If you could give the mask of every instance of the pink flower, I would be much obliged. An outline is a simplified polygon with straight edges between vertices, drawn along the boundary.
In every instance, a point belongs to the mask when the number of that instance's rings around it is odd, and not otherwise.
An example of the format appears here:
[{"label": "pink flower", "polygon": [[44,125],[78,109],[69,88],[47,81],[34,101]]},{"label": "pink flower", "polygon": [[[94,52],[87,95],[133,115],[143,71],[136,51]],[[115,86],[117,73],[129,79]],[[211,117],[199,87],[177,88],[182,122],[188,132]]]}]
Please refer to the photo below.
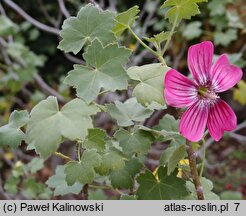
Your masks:
[{"label": "pink flower", "polygon": [[206,125],[210,134],[217,142],[223,135],[224,131],[230,131],[236,128],[237,122],[236,116],[234,112],[225,101],[222,100],[217,94],[225,91],[237,84],[242,77],[243,74],[241,69],[235,66],[231,65],[226,55],[226,54],[221,55],[213,65],[212,62],[214,47],[210,41],[206,41],[190,47],[188,53],[188,66],[194,80],[189,79],[180,73],[173,69],[170,69],[165,76],[164,84],[165,88],[164,93],[166,101],[168,105],[180,108],[185,107],[189,107],[182,116],[179,125],[180,133],[186,138],[191,141],[197,141],[201,140],[206,127]]}]

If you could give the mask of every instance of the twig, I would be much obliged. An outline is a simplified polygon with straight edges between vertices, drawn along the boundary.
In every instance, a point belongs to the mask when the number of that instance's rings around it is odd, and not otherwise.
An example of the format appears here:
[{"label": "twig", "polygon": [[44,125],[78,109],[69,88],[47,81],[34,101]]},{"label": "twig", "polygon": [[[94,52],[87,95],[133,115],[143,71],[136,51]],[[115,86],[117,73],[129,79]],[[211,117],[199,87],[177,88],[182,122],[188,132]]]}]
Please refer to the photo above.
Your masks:
[{"label": "twig", "polygon": [[85,62],[81,59],[77,58],[74,56],[67,53],[64,53],[64,56],[70,61],[77,64],[85,64]]},{"label": "twig", "polygon": [[229,132],[229,136],[235,139],[241,143],[246,145],[246,136],[241,135],[239,134],[233,133],[235,132]]},{"label": "twig", "polygon": [[109,0],[109,10],[114,11],[118,10],[116,9],[117,3],[119,1],[115,0]]},{"label": "twig", "polygon": [[190,166],[191,174],[193,181],[193,183],[195,187],[198,200],[204,200],[203,188],[202,187],[198,173],[197,169],[196,158],[196,154],[193,149],[192,144],[190,141],[186,140],[186,149],[188,156]]},{"label": "twig", "polygon": [[58,3],[61,11],[66,18],[70,17],[71,16],[66,7],[65,6],[64,0],[58,0]]},{"label": "twig", "polygon": [[2,0],[10,7],[25,19],[38,28],[43,30],[44,31],[57,35],[59,35],[59,29],[51,27],[40,22],[36,20],[26,13],[24,10],[11,0]]},{"label": "twig", "polygon": [[44,6],[44,4],[42,0],[38,0],[39,5],[42,12],[45,17],[51,24],[55,26],[56,24],[56,20],[51,16],[50,15]]},{"label": "twig", "polygon": [[54,154],[59,157],[63,159],[68,161],[72,161],[73,160],[69,157],[59,152],[55,152]]},{"label": "twig", "polygon": [[2,6],[1,1],[0,3],[0,13],[5,16],[6,16],[6,13],[3,7]]},{"label": "twig", "polygon": [[44,81],[40,75],[36,74],[35,76],[34,74],[34,79],[35,81],[43,92],[47,95],[51,95],[57,97],[58,101],[62,103],[66,103],[66,101],[63,96],[62,96],[52,88]]}]

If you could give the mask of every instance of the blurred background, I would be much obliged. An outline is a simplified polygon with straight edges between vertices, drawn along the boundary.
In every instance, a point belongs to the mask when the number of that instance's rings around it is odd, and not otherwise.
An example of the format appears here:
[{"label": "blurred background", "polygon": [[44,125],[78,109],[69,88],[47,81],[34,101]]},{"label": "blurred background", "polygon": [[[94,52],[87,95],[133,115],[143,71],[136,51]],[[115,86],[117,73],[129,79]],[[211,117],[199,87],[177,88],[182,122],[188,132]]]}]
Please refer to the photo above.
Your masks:
[{"label": "blurred background", "polygon": [[[127,0],[52,0],[0,0],[0,125],[7,124],[10,113],[15,109],[24,109],[30,111],[34,105],[49,95],[56,95],[61,105],[75,97],[75,91],[62,83],[68,71],[72,69],[74,63],[83,63],[82,52],[76,55],[65,54],[56,48],[59,42],[59,31],[64,20],[71,15],[75,16],[80,8],[89,2],[103,9],[107,9],[117,12],[122,12],[135,5],[139,5],[141,12],[138,19],[133,28],[137,35],[141,37],[153,35],[171,29],[168,23],[164,18],[166,9],[158,9],[164,0],[131,1]],[[190,20],[182,22],[173,38],[165,59],[169,66],[178,70],[188,76],[187,61],[187,50],[190,45],[206,40],[214,41],[216,55],[227,53],[232,64],[239,66],[245,71],[246,67],[246,0],[209,0],[208,3],[200,4],[201,14]],[[221,199],[246,199],[246,86],[245,79],[232,89],[222,94],[221,97],[231,105],[238,117],[238,126],[236,130],[225,134],[222,140],[216,143],[208,136],[206,141],[207,153],[204,175],[214,183],[214,192],[220,195]],[[38,158],[34,152],[26,150],[26,144],[22,143],[20,147],[14,150],[0,145],[0,199],[82,199],[81,195],[64,195],[60,192],[54,195],[52,191],[52,181],[47,188],[46,180],[54,174],[57,164],[63,164],[62,160],[53,156],[45,162]],[[157,62],[156,58],[146,50],[129,34],[125,33],[120,40],[121,44],[132,49],[133,53],[127,66],[140,65]],[[147,166],[153,171],[158,164],[160,156],[166,146],[161,143],[155,143],[152,147],[146,159]],[[97,102],[102,104],[118,100],[124,101],[132,94],[130,90],[114,93],[108,93],[98,97]],[[109,134],[113,134],[114,124],[107,114],[98,114],[95,120],[95,125],[105,129]],[[97,190],[89,193],[89,199],[113,199],[118,197],[114,193]],[[149,127],[156,125],[161,117],[167,112],[175,114],[175,109],[169,108],[165,111],[158,111],[149,119],[144,124]],[[61,147],[60,151],[69,154],[76,154],[75,150],[69,142],[65,142]],[[198,150],[198,157],[203,154]]]}]

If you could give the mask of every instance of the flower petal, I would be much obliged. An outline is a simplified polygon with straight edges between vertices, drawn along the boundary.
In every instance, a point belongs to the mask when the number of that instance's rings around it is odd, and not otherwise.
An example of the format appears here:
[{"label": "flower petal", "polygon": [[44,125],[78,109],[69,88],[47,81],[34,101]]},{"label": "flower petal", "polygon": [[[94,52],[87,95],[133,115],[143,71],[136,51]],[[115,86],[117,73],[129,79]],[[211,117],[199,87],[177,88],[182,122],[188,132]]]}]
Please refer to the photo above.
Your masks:
[{"label": "flower petal", "polygon": [[231,65],[228,59],[226,54],[224,54],[220,56],[214,64],[211,69],[210,74],[211,79],[213,88],[218,92],[222,92],[227,90],[229,89],[239,82],[242,77],[243,73],[241,69],[238,67]]},{"label": "flower petal", "polygon": [[235,114],[234,112],[228,104],[224,101],[220,99],[218,102],[211,107],[210,106],[208,121],[208,129],[210,134],[214,139],[215,141],[219,141],[223,135],[224,133],[224,131],[230,131],[236,128],[237,123],[237,119]]},{"label": "flower petal", "polygon": [[195,103],[185,111],[181,118],[179,125],[179,129],[181,134],[187,139],[194,142],[201,140],[206,127],[208,116],[208,111],[209,109],[207,104],[203,101],[198,101]]},{"label": "flower petal", "polygon": [[209,72],[211,68],[214,50],[214,47],[212,43],[213,42],[207,41],[191,46],[188,51],[188,65],[189,69],[192,74],[194,79],[198,84],[205,85],[209,79]]},{"label": "flower petal", "polygon": [[185,76],[173,69],[170,69],[166,74],[164,82],[164,88],[165,86],[164,94],[166,102],[168,105],[180,108],[185,106],[189,106],[193,104],[196,100],[197,92],[195,84]]}]

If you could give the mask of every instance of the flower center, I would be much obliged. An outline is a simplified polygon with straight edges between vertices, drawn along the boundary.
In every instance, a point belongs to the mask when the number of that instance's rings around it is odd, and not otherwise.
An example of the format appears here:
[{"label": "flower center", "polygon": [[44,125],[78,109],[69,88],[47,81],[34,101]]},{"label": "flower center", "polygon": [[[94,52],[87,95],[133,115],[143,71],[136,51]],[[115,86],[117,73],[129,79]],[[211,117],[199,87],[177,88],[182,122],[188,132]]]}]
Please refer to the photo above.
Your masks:
[{"label": "flower center", "polygon": [[199,86],[198,91],[197,89],[198,95],[200,98],[201,99],[209,102],[210,103],[214,103],[219,97],[215,92],[206,86]]}]

